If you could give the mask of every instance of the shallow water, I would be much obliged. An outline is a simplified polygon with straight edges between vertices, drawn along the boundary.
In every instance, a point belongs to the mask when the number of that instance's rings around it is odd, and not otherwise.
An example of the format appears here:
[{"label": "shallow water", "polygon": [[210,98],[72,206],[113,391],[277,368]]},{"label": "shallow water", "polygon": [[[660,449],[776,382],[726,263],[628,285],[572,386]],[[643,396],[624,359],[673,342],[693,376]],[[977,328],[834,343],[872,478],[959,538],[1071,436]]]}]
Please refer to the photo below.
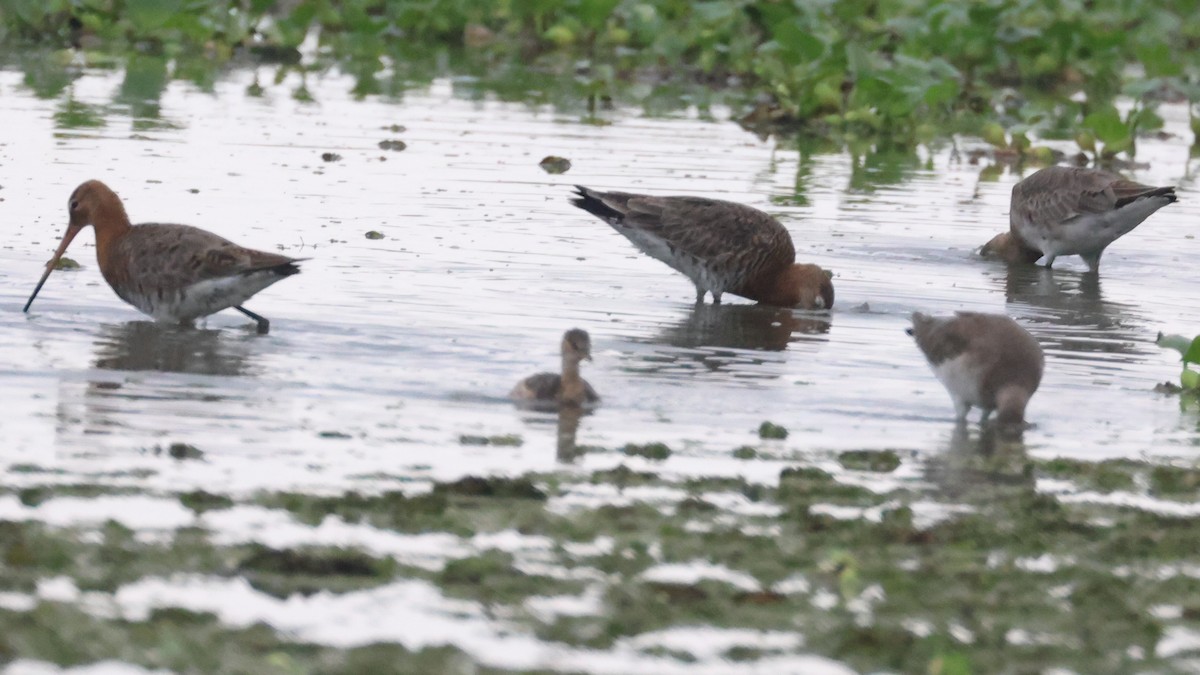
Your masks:
[{"label": "shallow water", "polygon": [[[978,258],[973,250],[1007,226],[1008,194],[1020,174],[1006,169],[994,180],[949,147],[907,158],[808,155],[692,112],[652,120],[625,108],[605,114],[611,125],[585,124],[575,114],[460,96],[465,84],[446,78],[397,100],[354,100],[349,79],[333,74],[307,81],[317,103],[295,102],[282,86],[248,98],[249,72],[230,72],[209,94],[179,82],[165,88],[156,119],[134,118],[120,105],[121,73],[86,69],[68,94],[98,111],[104,126],[66,129],[55,121],[63,101],[33,97],[16,71],[0,71],[0,270],[0,460],[61,470],[56,482],[90,481],[164,494],[200,488],[236,496],[289,489],[323,494],[420,487],[470,474],[575,473],[644,461],[612,453],[560,453],[554,415],[514,409],[503,396],[523,376],[556,366],[561,331],[576,326],[591,332],[595,361],[584,372],[605,401],[577,423],[577,444],[608,447],[662,440],[675,452],[655,469],[664,477],[735,476],[773,484],[787,459],[821,463],[841,449],[894,449],[916,464],[887,481],[922,482],[921,462],[975,442],[954,430],[951,402],[904,331],[911,311],[946,313],[961,309],[1006,312],[1030,330],[1047,351],[1046,376],[1029,409],[1024,449],[1032,458],[1191,458],[1200,439],[1200,417],[1152,387],[1178,376],[1177,355],[1154,346],[1157,331],[1195,334],[1200,323],[1194,288],[1200,211],[1184,141],[1141,141],[1139,182],[1178,185],[1180,199],[1108,249],[1098,281],[1074,257],[1053,270],[1012,270]],[[308,258],[302,275],[284,280],[246,304],[273,321],[270,336],[255,336],[242,315],[226,311],[194,329],[157,326],[120,301],[99,277],[90,233],[80,235],[69,253],[84,269],[53,274],[27,316],[21,308],[66,225],[65,202],[74,186],[93,177],[118,190],[134,222],[184,222],[211,230],[245,245]],[[734,297],[721,307],[694,306],[690,283],[566,201],[574,185],[732,199],[769,210],[792,231],[800,259],[834,270],[837,299],[832,313],[804,313],[756,307]],[[56,512],[5,505],[4,515],[68,525],[115,519],[139,531],[178,527],[192,519],[176,500],[78,505],[59,503]],[[521,643],[527,658],[498,657],[518,647],[455,638],[450,627],[443,637],[485,662],[504,667],[591,668],[577,655]],[[205,524],[226,541],[264,541],[278,524],[228,514]],[[157,597],[167,604],[246,591],[201,578]],[[756,429],[766,419],[789,428],[787,441],[764,443],[757,462],[735,460],[732,449],[758,442]],[[433,543],[407,561],[442,560],[489,545],[456,540]],[[203,450],[203,462],[173,463],[153,451],[179,441]],[[429,590],[414,581],[388,586],[376,604],[390,607]],[[520,435],[520,447],[460,444],[463,435]],[[335,611],[326,622],[282,624],[320,642],[337,623]],[[374,533],[326,542],[405,551]],[[567,175],[546,175],[537,161],[553,153],[574,163]],[[625,644],[594,670],[631,669]],[[1168,130],[1186,135],[1186,110],[1167,108]],[[269,620],[282,610],[270,607],[225,621]],[[377,143],[395,137],[408,143],[403,152],[380,150]]]}]

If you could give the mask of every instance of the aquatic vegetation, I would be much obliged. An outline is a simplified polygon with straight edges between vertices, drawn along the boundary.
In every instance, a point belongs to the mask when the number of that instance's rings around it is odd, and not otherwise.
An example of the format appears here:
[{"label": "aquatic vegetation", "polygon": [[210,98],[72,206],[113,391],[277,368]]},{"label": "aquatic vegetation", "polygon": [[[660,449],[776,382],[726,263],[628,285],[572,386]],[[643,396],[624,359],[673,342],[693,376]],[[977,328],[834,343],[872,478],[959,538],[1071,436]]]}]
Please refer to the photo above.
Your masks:
[{"label": "aquatic vegetation", "polygon": [[893,471],[900,465],[901,461],[897,453],[893,450],[871,451],[864,450],[860,451],[848,451],[840,453],[837,460],[846,469],[888,473]]},{"label": "aquatic vegetation", "polygon": [[[421,4],[394,0],[302,0],[285,4],[240,0],[205,3],[21,1],[0,12],[0,41],[82,47],[93,60],[116,58],[134,73],[130,93],[151,94],[166,77],[180,77],[210,88],[221,64],[245,58],[279,67],[279,73],[316,71],[334,63],[356,76],[355,95],[390,95],[406,83],[432,77],[431,50],[442,50],[479,78],[472,85],[511,101],[552,96],[570,107],[585,106],[592,121],[610,98],[655,105],[656,90],[686,82],[738,90],[742,102],[765,96],[743,123],[763,131],[795,131],[833,138],[848,146],[865,139],[906,148],[955,131],[979,134],[1001,150],[1045,161],[1046,149],[1030,145],[1031,137],[1078,139],[1081,149],[1102,159],[1136,151],[1136,135],[1162,126],[1155,109],[1161,100],[1200,101],[1200,38],[1188,0],[1047,5],[1025,0],[859,0],[821,4],[742,0],[691,3],[680,0],[545,0],[535,3],[441,0]],[[29,59],[29,76],[50,96],[71,79],[54,60]],[[297,49],[311,33],[318,35],[318,50],[311,60]],[[1136,103],[1122,116],[1111,103],[1121,94]],[[300,100],[312,100],[303,85],[292,94]],[[174,59],[170,71],[162,54]]]},{"label": "aquatic vegetation", "polygon": [[1200,371],[1188,367],[1200,363],[1200,337],[1189,339],[1180,335],[1166,335],[1159,333],[1156,342],[1161,347],[1175,350],[1181,352],[1182,370],[1180,377],[1180,386],[1186,390],[1200,390]]},{"label": "aquatic vegetation", "polygon": [[733,456],[738,459],[749,460],[757,458],[758,454],[757,449],[752,446],[747,445],[745,446],[740,446],[733,451]]},{"label": "aquatic vegetation", "polygon": [[763,439],[769,439],[782,440],[788,438],[788,431],[785,427],[773,423],[769,421],[763,421],[758,430],[759,437]]},{"label": "aquatic vegetation", "polygon": [[624,454],[631,456],[638,456],[653,460],[661,461],[667,459],[671,454],[671,450],[666,444],[659,442],[651,442],[653,443],[639,444],[629,443],[624,446],[622,450]]}]

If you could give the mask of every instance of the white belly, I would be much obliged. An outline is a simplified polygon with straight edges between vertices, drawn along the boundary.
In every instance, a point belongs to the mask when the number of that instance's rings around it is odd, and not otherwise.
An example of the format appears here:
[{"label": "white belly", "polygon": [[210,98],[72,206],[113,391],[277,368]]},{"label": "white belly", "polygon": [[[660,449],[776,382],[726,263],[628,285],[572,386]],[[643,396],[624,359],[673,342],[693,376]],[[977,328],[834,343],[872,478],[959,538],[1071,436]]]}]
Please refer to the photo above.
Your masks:
[{"label": "white belly", "polygon": [[933,367],[935,375],[948,391],[957,406],[962,405],[968,406],[983,407],[983,399],[980,385],[982,373],[977,368],[972,366],[964,353],[952,359],[948,359]]},{"label": "white belly", "polygon": [[121,293],[121,297],[157,321],[168,322],[187,322],[242,304],[255,294],[283,278],[278,274],[269,270],[201,281],[180,289],[143,294]]}]

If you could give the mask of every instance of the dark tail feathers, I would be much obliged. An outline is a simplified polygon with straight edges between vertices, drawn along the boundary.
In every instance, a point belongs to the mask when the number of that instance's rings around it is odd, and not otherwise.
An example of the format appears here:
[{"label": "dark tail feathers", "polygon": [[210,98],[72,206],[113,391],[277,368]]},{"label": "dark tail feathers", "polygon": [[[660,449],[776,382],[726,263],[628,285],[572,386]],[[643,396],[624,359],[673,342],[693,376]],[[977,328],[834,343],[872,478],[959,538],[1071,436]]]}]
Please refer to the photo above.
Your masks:
[{"label": "dark tail feathers", "polygon": [[308,258],[302,258],[300,259],[294,259],[283,263],[247,270],[242,274],[248,274],[263,271],[270,271],[281,277],[285,277],[299,274],[301,270],[298,263],[310,259]]},{"label": "dark tail feathers", "polygon": [[575,185],[577,197],[570,200],[573,205],[607,222],[619,222],[623,219],[624,214],[612,208],[599,198],[594,195],[599,193],[582,186]]},{"label": "dark tail feathers", "polygon": [[1166,197],[1169,203],[1173,203],[1177,201],[1174,186],[1167,186],[1153,189],[1134,196],[1118,199],[1115,206],[1119,209],[1135,201],[1151,197]]}]

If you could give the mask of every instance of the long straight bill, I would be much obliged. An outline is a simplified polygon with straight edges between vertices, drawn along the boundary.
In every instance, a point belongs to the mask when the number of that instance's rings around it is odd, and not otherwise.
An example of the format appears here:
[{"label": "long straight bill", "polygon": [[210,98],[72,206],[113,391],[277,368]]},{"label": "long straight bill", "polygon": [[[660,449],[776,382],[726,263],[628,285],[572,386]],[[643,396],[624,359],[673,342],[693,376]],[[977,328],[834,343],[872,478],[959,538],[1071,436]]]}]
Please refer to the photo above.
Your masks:
[{"label": "long straight bill", "polygon": [[82,228],[81,226],[70,225],[52,258],[47,264],[44,272],[24,307],[23,311],[27,313],[37,295],[63,255],[71,242]]}]

